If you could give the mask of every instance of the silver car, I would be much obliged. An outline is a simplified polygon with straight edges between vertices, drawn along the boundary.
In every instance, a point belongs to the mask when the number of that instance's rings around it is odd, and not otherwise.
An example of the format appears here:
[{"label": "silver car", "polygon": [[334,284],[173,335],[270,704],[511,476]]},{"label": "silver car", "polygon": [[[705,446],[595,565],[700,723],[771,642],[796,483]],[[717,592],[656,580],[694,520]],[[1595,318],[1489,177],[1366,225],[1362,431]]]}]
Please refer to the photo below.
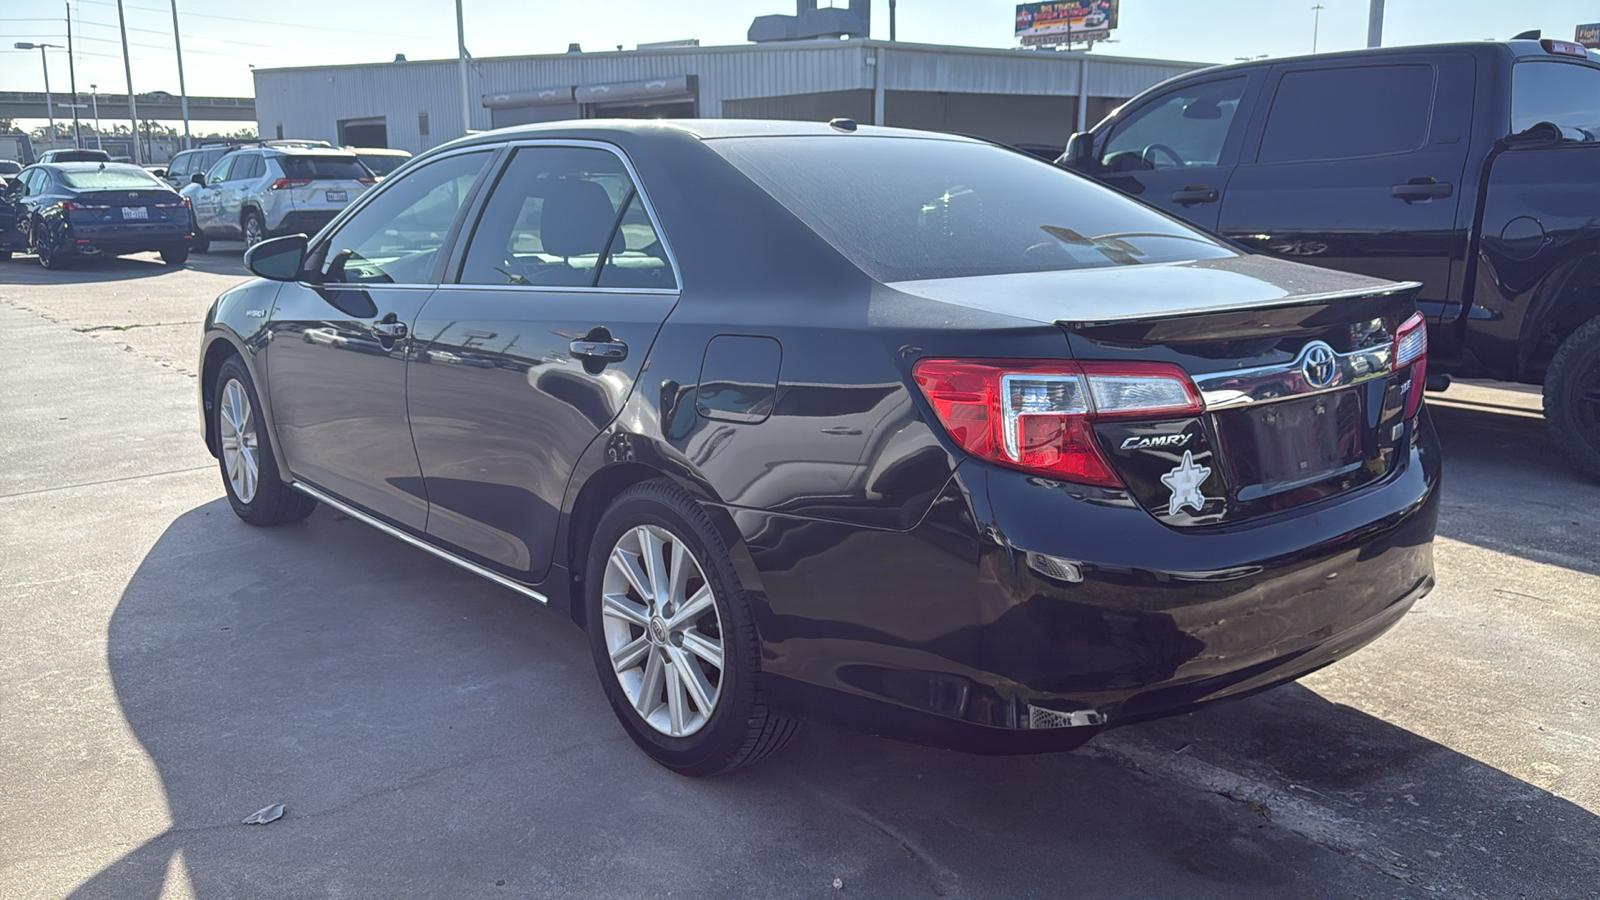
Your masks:
[{"label": "silver car", "polygon": [[371,171],[350,151],[304,147],[292,149],[265,147],[233,151],[217,162],[207,174],[180,192],[191,201],[195,219],[195,251],[204,253],[212,239],[242,239],[250,246],[272,235],[302,233],[312,236],[376,181]]}]

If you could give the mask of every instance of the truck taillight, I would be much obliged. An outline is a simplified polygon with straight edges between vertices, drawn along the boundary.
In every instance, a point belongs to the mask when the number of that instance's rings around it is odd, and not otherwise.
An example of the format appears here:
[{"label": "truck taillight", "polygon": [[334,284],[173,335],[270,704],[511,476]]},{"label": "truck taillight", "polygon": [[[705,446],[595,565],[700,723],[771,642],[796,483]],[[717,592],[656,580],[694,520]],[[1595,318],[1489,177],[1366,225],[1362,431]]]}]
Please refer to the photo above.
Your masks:
[{"label": "truck taillight", "polygon": [[1411,386],[1406,401],[1406,418],[1416,415],[1422,403],[1426,379],[1428,344],[1425,318],[1419,313],[1414,313],[1397,331],[1393,350],[1394,368],[1397,372],[1410,365]]},{"label": "truck taillight", "polygon": [[1545,39],[1540,42],[1544,50],[1548,53],[1587,59],[1588,55],[1586,48],[1582,45],[1577,43],[1549,39]]},{"label": "truck taillight", "polygon": [[1123,486],[1100,447],[1092,427],[1098,420],[1131,418],[1156,419],[1196,415],[1204,408],[1190,376],[1177,366],[1157,363],[1121,364],[1089,362],[925,359],[916,364],[912,375],[948,433],[963,449],[985,460],[1066,481],[1112,487]]},{"label": "truck taillight", "polygon": [[275,180],[270,189],[273,190],[283,190],[306,186],[311,183],[311,179],[302,179],[280,178]]}]

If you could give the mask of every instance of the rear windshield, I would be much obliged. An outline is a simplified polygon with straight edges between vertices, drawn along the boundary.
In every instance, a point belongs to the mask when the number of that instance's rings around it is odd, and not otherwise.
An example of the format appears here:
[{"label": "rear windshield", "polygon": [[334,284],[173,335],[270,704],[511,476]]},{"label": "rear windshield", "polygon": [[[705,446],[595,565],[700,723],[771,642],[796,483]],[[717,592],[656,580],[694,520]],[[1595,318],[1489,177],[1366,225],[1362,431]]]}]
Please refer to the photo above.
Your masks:
[{"label": "rear windshield", "polygon": [[1512,134],[1520,133],[1536,125],[1547,122],[1562,128],[1576,129],[1584,133],[1584,140],[1600,140],[1600,68],[1579,64],[1550,61],[1518,63],[1513,69]]},{"label": "rear windshield", "polygon": [[352,180],[373,178],[371,172],[354,156],[330,156],[285,156],[278,159],[286,177],[296,179],[327,180]]},{"label": "rear windshield", "polygon": [[706,142],[873,278],[885,282],[1156,263],[1234,256],[1234,252],[1207,236],[1075,174],[998,146],[961,141],[863,136],[728,138]]},{"label": "rear windshield", "polygon": [[166,184],[142,169],[112,169],[108,168],[71,171],[63,171],[59,173],[66,185],[72,188],[82,190],[146,188],[153,187],[167,188]]},{"label": "rear windshield", "polygon": [[12,161],[0,161],[0,174],[16,174],[20,172],[22,168],[20,164]]},{"label": "rear windshield", "polygon": [[404,163],[408,161],[409,157],[386,155],[360,155],[360,161],[375,174],[381,176],[387,176],[396,170]]}]

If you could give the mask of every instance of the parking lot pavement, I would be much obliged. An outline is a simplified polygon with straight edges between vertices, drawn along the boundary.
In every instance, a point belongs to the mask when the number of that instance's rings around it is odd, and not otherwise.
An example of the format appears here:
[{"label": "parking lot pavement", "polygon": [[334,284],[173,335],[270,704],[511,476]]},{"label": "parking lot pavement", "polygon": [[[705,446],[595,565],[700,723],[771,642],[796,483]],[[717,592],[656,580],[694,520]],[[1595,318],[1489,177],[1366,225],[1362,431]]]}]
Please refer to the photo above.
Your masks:
[{"label": "parking lot pavement", "polygon": [[[243,276],[234,244],[176,271],[146,255],[47,273],[26,257],[0,264],[0,838],[0,898],[429,897],[995,897],[1594,898],[1600,885],[1600,488],[1568,473],[1544,439],[1536,393],[1502,385],[1459,385],[1429,399],[1446,448],[1446,497],[1436,553],[1440,585],[1391,633],[1355,656],[1283,689],[1186,716],[1110,732],[1074,754],[986,759],[811,726],[787,752],[734,776],[692,782],[661,770],[634,749],[608,711],[579,632],[529,602],[324,509],[300,526],[255,530],[233,518],[197,431],[193,362],[206,303]],[[288,805],[280,822],[246,827],[239,820],[274,802]]]}]

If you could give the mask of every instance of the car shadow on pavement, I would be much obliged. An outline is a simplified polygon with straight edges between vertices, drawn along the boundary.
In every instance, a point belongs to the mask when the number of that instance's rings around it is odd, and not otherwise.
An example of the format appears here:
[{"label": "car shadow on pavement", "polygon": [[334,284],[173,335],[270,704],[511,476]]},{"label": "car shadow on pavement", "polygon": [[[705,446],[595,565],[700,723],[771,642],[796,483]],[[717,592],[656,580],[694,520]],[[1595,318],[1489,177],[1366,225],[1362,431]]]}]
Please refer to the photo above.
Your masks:
[{"label": "car shadow on pavement", "polygon": [[1503,403],[1462,400],[1449,393],[1429,400],[1429,411],[1441,440],[1444,464],[1444,495],[1438,533],[1442,536],[1541,562],[1600,576],[1600,486],[1574,471],[1554,446],[1542,416],[1535,411]]},{"label": "car shadow on pavement", "polygon": [[[1426,739],[1293,686],[1170,721],[1115,730],[1075,753],[1028,757],[970,757],[812,725],[787,752],[731,776],[691,781],[659,768],[631,745],[606,705],[582,634],[555,614],[324,508],[302,525],[253,530],[218,500],[187,512],[168,526],[129,582],[108,626],[108,663],[122,713],[161,776],[171,824],[83,884],[73,897],[153,900],[174,882],[187,882],[196,897],[782,897],[1067,896],[1106,898],[1590,897],[1600,819],[1574,804]],[[246,815],[281,802],[288,811],[271,825],[241,825]],[[1235,772],[1217,760],[1242,753],[1259,771]]]},{"label": "car shadow on pavement", "polygon": [[50,270],[42,268],[33,256],[14,255],[7,262],[0,262],[0,276],[10,283],[33,285],[52,284],[89,284],[117,282],[170,274],[183,268],[221,275],[235,275],[242,278],[251,275],[243,266],[243,244],[236,242],[215,242],[207,253],[191,253],[183,267],[169,266],[154,252],[114,257],[82,257],[65,268]]}]

